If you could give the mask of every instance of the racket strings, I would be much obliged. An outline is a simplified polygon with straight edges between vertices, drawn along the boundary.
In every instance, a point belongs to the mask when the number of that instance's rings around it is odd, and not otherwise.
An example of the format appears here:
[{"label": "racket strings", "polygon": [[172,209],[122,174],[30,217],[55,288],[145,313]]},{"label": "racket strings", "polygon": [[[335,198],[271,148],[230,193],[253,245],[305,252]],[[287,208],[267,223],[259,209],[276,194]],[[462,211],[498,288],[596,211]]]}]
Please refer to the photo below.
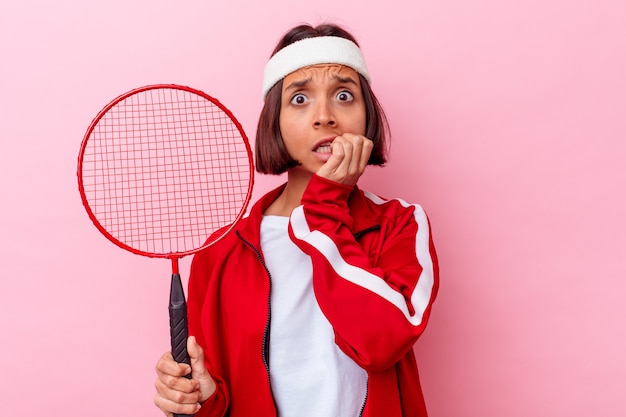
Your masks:
[{"label": "racket strings", "polygon": [[103,115],[92,132],[83,156],[83,185],[86,198],[95,217],[112,236],[121,242],[142,252],[161,254],[186,252],[202,246],[211,232],[234,222],[238,217],[247,197],[250,178],[249,150],[238,128],[222,109],[205,98],[189,92],[175,89],[155,89],[132,95],[119,102]]}]

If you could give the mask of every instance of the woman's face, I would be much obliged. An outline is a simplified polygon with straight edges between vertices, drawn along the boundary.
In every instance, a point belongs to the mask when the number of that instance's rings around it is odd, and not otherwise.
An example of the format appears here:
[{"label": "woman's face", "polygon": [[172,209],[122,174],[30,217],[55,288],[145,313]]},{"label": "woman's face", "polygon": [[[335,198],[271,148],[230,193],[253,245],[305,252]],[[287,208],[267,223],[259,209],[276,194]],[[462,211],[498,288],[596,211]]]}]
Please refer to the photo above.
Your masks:
[{"label": "woman's face", "polygon": [[301,164],[295,168],[313,174],[327,161],[331,154],[330,144],[335,137],[348,133],[364,136],[366,128],[366,108],[358,75],[353,69],[341,65],[331,64],[324,64],[305,67],[286,76],[283,82],[279,125],[286,149],[290,156]]}]

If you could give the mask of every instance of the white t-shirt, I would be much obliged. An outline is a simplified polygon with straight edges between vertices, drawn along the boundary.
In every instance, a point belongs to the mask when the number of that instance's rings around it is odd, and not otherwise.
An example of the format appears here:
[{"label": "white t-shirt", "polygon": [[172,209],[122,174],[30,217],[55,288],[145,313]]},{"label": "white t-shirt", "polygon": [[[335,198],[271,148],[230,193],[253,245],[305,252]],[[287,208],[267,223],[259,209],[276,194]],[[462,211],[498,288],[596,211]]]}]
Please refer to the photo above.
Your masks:
[{"label": "white t-shirt", "polygon": [[367,389],[367,373],[340,350],[334,342],[333,329],[317,304],[312,285],[312,265],[310,257],[301,251],[290,239],[287,232],[289,217],[264,216],[261,225],[261,248],[268,268],[272,277],[270,342],[269,347],[270,375],[273,392],[281,417],[357,417],[365,401]]}]

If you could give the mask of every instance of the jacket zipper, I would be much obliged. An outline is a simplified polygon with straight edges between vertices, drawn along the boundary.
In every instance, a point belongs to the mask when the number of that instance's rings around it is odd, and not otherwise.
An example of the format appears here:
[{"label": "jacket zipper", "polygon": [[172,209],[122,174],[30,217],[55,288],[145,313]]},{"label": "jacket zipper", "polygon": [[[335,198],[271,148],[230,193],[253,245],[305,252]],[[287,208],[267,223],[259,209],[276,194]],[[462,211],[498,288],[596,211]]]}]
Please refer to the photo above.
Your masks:
[{"label": "jacket zipper", "polygon": [[366,394],[359,412],[358,417],[362,417],[366,406],[369,393],[369,375],[366,382]]},{"label": "jacket zipper", "polygon": [[275,407],[276,413],[276,417],[279,417],[279,412],[274,395],[271,382],[269,363],[269,339],[271,319],[271,302],[272,278],[270,273],[259,250],[251,243],[241,236],[240,232],[236,231],[237,237],[256,254],[257,258],[265,270],[269,280],[269,294],[267,302],[267,307],[268,315],[264,330],[261,351],[262,358],[266,371],[271,397]]},{"label": "jacket zipper", "polygon": [[[375,225],[355,233],[353,235],[356,241],[360,241],[363,236],[371,232],[381,231],[381,225]],[[369,393],[369,374],[366,383],[366,390],[365,397],[359,412],[358,417],[362,417],[366,406]]]},{"label": "jacket zipper", "polygon": [[364,235],[371,232],[378,231],[381,229],[381,225],[375,225],[373,226],[365,229],[354,233],[353,235],[355,239],[355,240],[359,241]]}]

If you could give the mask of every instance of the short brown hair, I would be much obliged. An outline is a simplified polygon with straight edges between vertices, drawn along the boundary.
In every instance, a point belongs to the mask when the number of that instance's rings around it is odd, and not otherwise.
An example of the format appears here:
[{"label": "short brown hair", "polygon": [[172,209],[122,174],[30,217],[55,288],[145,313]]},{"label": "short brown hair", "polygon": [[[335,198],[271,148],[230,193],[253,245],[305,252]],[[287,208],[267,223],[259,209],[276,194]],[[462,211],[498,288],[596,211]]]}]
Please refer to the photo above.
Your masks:
[{"label": "short brown hair", "polygon": [[[255,150],[256,170],[261,173],[278,175],[284,173],[287,169],[298,165],[299,163],[291,158],[286,150],[280,130],[279,121],[283,81],[281,80],[268,91],[259,119],[256,133]],[[366,111],[366,129],[365,136],[373,141],[374,145],[368,164],[382,166],[387,160],[387,138],[389,134],[389,128],[385,114],[369,84],[362,75],[358,74],[365,103]],[[347,39],[358,45],[354,37],[344,29],[334,24],[324,24],[314,27],[307,25],[299,25],[287,32],[281,39],[272,53],[272,56],[286,46],[303,39],[324,36],[335,36]]]}]

